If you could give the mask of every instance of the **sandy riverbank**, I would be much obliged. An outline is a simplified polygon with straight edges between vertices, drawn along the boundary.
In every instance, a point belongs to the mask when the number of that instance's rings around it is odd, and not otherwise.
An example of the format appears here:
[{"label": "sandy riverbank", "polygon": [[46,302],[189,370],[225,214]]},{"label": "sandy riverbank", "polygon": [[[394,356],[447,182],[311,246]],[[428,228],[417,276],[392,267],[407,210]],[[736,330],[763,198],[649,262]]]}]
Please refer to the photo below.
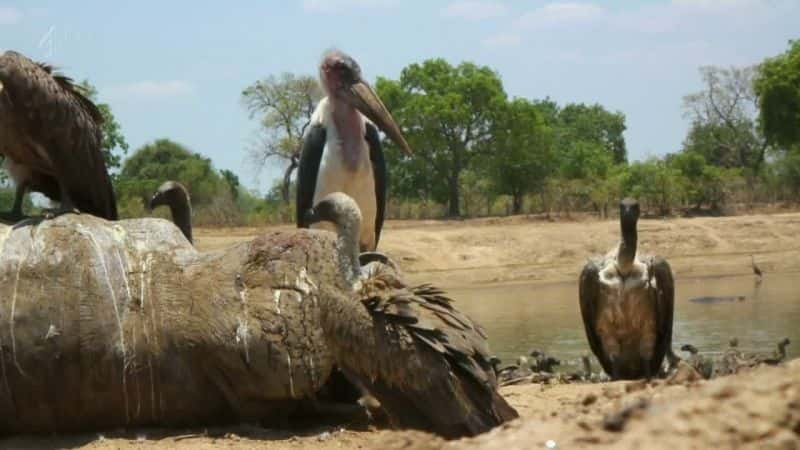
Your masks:
[{"label": "sandy riverbank", "polygon": [[[551,222],[536,218],[518,217],[456,221],[391,221],[386,224],[379,248],[396,259],[413,282],[432,282],[444,287],[524,281],[554,282],[576,280],[588,255],[604,253],[619,241],[619,222],[589,219]],[[639,226],[640,251],[659,254],[669,259],[677,278],[744,274],[751,273],[750,254],[754,255],[760,267],[767,273],[800,271],[800,213],[768,214],[716,218],[642,219]],[[200,229],[196,231],[197,246],[202,249],[213,249],[251,238],[267,229],[245,228],[227,229]]]}]

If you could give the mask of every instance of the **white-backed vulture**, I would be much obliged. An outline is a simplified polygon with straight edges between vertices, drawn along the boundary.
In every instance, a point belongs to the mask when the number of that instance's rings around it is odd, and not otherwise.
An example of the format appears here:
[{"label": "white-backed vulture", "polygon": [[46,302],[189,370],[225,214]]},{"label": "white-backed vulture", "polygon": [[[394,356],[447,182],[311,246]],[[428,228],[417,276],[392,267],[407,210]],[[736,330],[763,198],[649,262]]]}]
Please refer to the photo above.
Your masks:
[{"label": "white-backed vulture", "polygon": [[674,301],[674,283],[671,268],[664,258],[645,256],[637,253],[637,224],[640,212],[638,202],[632,199],[623,199],[620,205],[620,219],[622,242],[604,257],[587,262],[581,274],[579,288],[580,308],[587,338],[591,348],[606,372],[613,379],[649,378],[658,374],[664,358],[671,350]]}]

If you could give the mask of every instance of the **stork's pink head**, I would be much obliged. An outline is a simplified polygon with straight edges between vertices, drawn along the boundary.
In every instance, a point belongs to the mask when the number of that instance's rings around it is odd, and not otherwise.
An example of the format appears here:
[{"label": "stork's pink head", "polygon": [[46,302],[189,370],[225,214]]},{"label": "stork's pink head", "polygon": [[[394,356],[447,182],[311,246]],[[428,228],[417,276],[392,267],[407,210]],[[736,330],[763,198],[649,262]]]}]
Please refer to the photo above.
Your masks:
[{"label": "stork's pink head", "polygon": [[323,89],[332,101],[341,101],[355,108],[370,119],[396,143],[405,154],[411,155],[412,151],[395,121],[380,99],[367,82],[363,80],[360,67],[353,58],[339,50],[333,49],[324,53],[320,67],[320,79]]}]

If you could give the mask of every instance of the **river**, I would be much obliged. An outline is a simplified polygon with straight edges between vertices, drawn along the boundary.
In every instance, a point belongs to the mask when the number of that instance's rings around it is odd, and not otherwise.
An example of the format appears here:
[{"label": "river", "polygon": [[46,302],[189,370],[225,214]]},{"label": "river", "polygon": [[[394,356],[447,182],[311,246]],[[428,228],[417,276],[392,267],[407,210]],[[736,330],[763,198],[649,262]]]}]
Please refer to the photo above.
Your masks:
[{"label": "river", "polygon": [[[780,339],[788,336],[792,342],[787,349],[789,357],[800,357],[800,273],[768,274],[760,285],[755,284],[753,276],[690,278],[676,280],[675,313],[673,331],[673,347],[678,355],[681,345],[691,343],[704,353],[719,354],[727,347],[729,339],[737,336],[740,349],[746,352],[754,351],[771,353]],[[527,354],[533,349],[540,349],[562,360],[562,367],[577,367],[581,355],[590,352],[580,317],[578,297],[578,283],[491,285],[448,290],[458,307],[483,325],[488,333],[492,352],[503,360],[503,365],[511,363],[520,355]],[[718,296],[745,297],[716,303],[697,303],[689,299],[703,296]]]}]

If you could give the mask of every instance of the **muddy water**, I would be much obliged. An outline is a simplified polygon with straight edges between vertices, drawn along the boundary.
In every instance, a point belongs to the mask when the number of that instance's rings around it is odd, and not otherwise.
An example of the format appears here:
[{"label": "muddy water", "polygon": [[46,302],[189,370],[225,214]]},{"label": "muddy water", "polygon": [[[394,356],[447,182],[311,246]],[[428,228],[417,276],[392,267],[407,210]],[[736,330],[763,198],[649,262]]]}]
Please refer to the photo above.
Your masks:
[{"label": "muddy water", "polygon": [[[788,336],[793,343],[787,349],[790,357],[800,357],[800,274],[787,274],[768,274],[760,285],[755,285],[753,277],[689,278],[676,280],[675,317],[673,331],[673,347],[678,354],[681,344],[690,343],[699,348],[701,352],[720,353],[725,349],[730,338],[736,336],[743,351],[772,352],[777,341]],[[449,289],[461,309],[469,314],[487,329],[492,352],[496,354],[507,364],[515,360],[518,355],[529,353],[531,349],[540,349],[567,362],[569,366],[577,367],[581,353],[590,352],[581,321],[578,302],[577,282],[566,284],[522,284]],[[743,300],[724,301],[716,303],[696,303],[689,299],[704,296],[744,296]]]}]

